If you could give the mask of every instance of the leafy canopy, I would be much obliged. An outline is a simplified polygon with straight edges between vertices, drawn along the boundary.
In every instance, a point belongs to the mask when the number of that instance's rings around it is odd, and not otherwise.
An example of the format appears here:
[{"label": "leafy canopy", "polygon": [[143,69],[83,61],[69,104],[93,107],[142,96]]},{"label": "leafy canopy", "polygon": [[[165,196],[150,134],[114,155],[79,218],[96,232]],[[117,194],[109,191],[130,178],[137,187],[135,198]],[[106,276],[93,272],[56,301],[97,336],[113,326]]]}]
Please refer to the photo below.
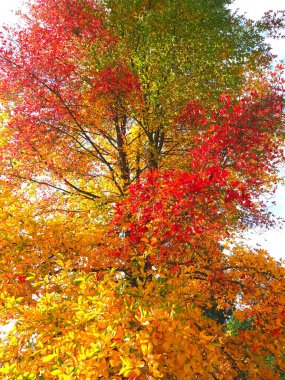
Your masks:
[{"label": "leafy canopy", "polygon": [[14,328],[0,339],[0,372],[3,379],[215,379],[278,379],[285,375],[285,297],[284,266],[272,258],[262,249],[254,250],[236,242],[243,232],[252,227],[273,225],[274,221],[262,200],[265,194],[273,194],[279,179],[279,170],[284,161],[284,127],[283,112],[284,82],[282,64],[272,70],[270,49],[264,41],[266,32],[275,33],[285,23],[275,15],[256,23],[230,12],[225,0],[158,0],[97,0],[33,0],[16,27],[6,27],[1,34],[0,62],[1,126],[0,155],[1,159],[0,224],[1,267],[0,272],[0,323],[14,322]]}]

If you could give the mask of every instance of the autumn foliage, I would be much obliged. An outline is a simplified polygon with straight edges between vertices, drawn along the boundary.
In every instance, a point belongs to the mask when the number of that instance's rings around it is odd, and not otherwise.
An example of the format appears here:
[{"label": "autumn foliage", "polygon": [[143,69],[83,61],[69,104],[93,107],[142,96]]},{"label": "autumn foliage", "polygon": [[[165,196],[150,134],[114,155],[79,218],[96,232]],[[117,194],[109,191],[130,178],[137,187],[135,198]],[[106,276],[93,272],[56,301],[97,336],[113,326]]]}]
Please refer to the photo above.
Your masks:
[{"label": "autumn foliage", "polygon": [[273,226],[275,222],[266,205],[264,196],[274,194],[284,159],[284,82],[282,64],[272,69],[270,52],[264,40],[265,31],[271,33],[273,27],[268,14],[265,22],[254,23],[231,13],[227,7],[228,1],[154,1],[37,0],[30,2],[18,25],[2,29],[0,54],[1,134],[0,247],[0,323],[14,325],[9,332],[0,336],[0,373],[2,379],[130,379],[134,380],[169,379],[283,379],[285,371],[285,298],[284,263],[275,260],[263,249],[253,249],[240,242],[243,233],[252,228]]}]

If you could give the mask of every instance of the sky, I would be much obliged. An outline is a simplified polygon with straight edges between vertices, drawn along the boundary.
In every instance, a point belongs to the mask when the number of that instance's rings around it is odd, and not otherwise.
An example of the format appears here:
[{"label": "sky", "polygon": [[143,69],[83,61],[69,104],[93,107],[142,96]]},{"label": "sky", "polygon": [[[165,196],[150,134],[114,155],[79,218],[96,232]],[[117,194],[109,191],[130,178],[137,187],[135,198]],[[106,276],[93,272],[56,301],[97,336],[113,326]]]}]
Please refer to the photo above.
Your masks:
[{"label": "sky", "polygon": [[[271,1],[265,0],[235,0],[231,8],[234,10],[239,9],[239,13],[244,14],[249,18],[256,20],[261,18],[264,13],[269,10],[280,10],[285,9],[285,0],[269,0]],[[285,40],[280,40],[268,39],[268,42],[271,44],[273,52],[278,55],[279,59],[285,59]]]},{"label": "sky", "polygon": [[[285,224],[283,227],[275,228],[265,232],[263,231],[253,231],[248,234],[248,242],[254,246],[259,245],[266,250],[273,256],[278,259],[281,258],[285,260]],[[255,20],[261,18],[264,13],[269,10],[280,10],[285,9],[285,0],[236,0],[231,7],[234,10],[238,9],[239,13],[244,14],[248,17]],[[280,186],[277,190],[277,192],[274,200],[277,205],[269,209],[278,217],[285,218],[285,186]],[[285,60],[285,39],[278,40],[268,39],[268,41],[272,47],[273,53],[277,55],[280,60]]]},{"label": "sky", "polygon": [[[248,243],[254,246],[257,244],[268,250],[269,253],[278,259],[281,258],[285,259],[285,224],[283,227],[278,229],[276,228],[266,232],[261,232],[253,231],[249,234]],[[264,13],[269,10],[276,10],[285,9],[285,0],[235,0],[230,9],[236,10],[240,13],[243,14],[252,19],[256,19],[261,18]],[[12,12],[21,6],[23,0],[0,0],[0,24],[6,23],[9,24],[15,20],[15,16]],[[276,206],[271,208],[270,211],[274,212],[277,216],[285,218],[285,186],[280,186],[277,191],[275,198]],[[272,47],[273,53],[277,55],[279,59],[285,59],[285,40],[275,40],[272,39],[268,40]]]}]

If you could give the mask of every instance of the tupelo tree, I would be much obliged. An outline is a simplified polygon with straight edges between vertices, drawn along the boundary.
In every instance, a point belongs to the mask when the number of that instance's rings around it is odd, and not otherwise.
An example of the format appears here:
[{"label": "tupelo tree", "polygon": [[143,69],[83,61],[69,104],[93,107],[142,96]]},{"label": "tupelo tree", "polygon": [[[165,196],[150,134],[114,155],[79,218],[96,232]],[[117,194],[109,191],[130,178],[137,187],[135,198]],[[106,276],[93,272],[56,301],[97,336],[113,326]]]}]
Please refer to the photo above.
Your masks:
[{"label": "tupelo tree", "polygon": [[0,279],[1,292],[0,317],[2,325],[13,321],[15,327],[1,339],[0,372],[4,379],[227,379],[281,379],[285,370],[284,348],[285,298],[284,266],[261,249],[253,250],[235,241],[249,227],[261,225],[269,226],[274,223],[262,200],[262,195],[273,193],[279,180],[278,173],[283,160],[284,131],[283,108],[284,82],[282,64],[272,71],[270,50],[264,41],[264,31],[273,32],[279,24],[267,15],[264,22],[254,23],[228,11],[230,1],[218,0],[101,1],[89,0],[37,0],[29,2],[27,13],[21,14],[21,24],[2,30],[0,54],[2,120],[0,147],[1,158],[0,229],[1,262]]}]

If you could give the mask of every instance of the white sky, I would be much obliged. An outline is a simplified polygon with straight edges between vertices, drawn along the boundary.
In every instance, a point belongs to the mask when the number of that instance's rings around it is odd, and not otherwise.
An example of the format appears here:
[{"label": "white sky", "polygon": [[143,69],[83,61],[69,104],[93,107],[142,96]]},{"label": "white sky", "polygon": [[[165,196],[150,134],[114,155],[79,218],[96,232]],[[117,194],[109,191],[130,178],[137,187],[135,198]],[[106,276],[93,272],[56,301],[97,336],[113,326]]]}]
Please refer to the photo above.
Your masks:
[{"label": "white sky", "polygon": [[20,7],[22,2],[21,0],[7,0],[9,1],[4,0],[0,0],[0,23],[2,24],[3,22],[8,23],[13,19],[13,16],[11,14],[11,10],[14,10]]},{"label": "white sky", "polygon": [[267,1],[269,0],[235,0],[235,1],[232,7],[234,9],[239,8],[241,12],[242,13],[246,13],[246,14],[249,18],[256,19],[261,18],[264,13],[265,12],[272,9],[273,10],[281,10],[285,8],[285,1],[283,0],[273,0]]},{"label": "white sky", "polygon": [[[254,232],[250,235],[250,239],[256,244],[258,244],[267,250],[272,255],[278,259],[281,258],[285,259],[285,225],[283,228],[270,230],[264,233],[258,234]],[[235,0],[235,1],[231,8],[235,10],[238,8],[240,13],[244,14],[248,17],[254,19],[261,18],[264,13],[269,10],[280,10],[285,9],[285,0]],[[271,208],[270,210],[279,216],[285,218],[285,186],[280,186],[277,191],[275,199],[276,206]],[[285,39],[277,40],[271,39],[267,41],[271,44],[273,52],[277,55],[279,59],[285,60]]]},{"label": "white sky", "polygon": [[[236,0],[231,7],[234,10],[238,8],[240,13],[245,14],[248,18],[257,19],[262,17],[263,13],[269,10],[276,10],[285,9],[285,0]],[[265,233],[258,235],[255,233],[251,236],[251,240],[268,250],[268,252],[277,258],[283,257],[285,260],[285,225],[282,229],[269,231]],[[15,10],[20,7],[23,2],[22,0],[0,0],[0,24],[13,22],[16,19],[11,10]],[[285,186],[281,186],[278,190],[275,198],[276,206],[270,210],[278,215],[285,218]],[[275,40],[269,40],[275,54],[277,54],[279,59],[285,59],[285,39],[277,41]]]},{"label": "white sky", "polygon": [[[264,13],[269,10],[280,10],[285,9],[285,0],[269,0],[271,1],[265,0],[235,0],[231,8],[235,10],[235,9],[239,9],[239,13],[244,14],[248,17],[255,20],[261,18]],[[267,41],[269,41],[272,47],[274,53],[277,54],[280,59],[285,59],[285,40],[275,40],[271,39]]]}]

